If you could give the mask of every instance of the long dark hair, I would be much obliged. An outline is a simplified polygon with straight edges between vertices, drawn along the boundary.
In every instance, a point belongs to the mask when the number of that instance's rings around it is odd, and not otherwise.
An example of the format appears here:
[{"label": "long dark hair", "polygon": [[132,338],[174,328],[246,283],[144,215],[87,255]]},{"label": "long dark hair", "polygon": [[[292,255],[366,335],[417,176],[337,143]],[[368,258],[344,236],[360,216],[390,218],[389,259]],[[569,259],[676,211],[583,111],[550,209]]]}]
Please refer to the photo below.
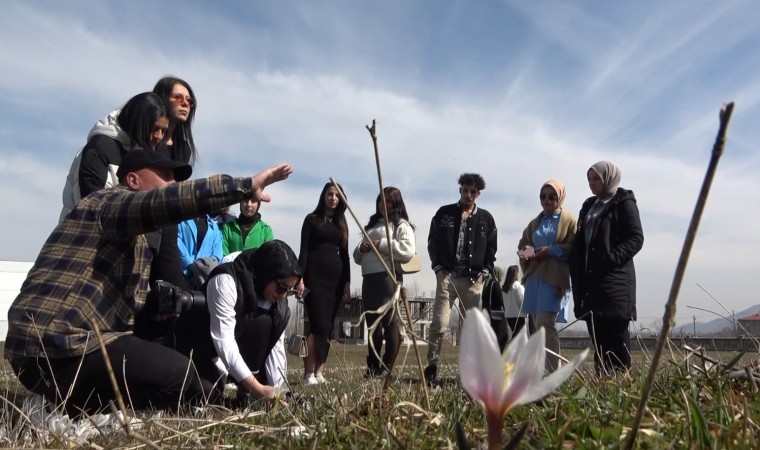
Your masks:
[{"label": "long dark hair", "polygon": [[[346,205],[342,198],[340,198],[333,214],[333,221],[338,227],[341,233],[342,237],[341,245],[344,249],[348,249],[348,230],[347,223],[345,216]],[[324,218],[326,217],[326,210],[324,198],[328,189],[333,186],[333,182],[327,182],[322,189],[317,206],[312,213],[316,216]],[[346,195],[341,185],[336,183],[335,185],[344,196]]]},{"label": "long dark hair", "polygon": [[151,149],[150,144],[150,136],[155,123],[158,118],[167,116],[167,111],[163,102],[158,96],[151,92],[145,92],[136,95],[127,101],[127,102],[122,108],[117,118],[117,122],[120,128],[124,130],[133,142],[133,146],[145,149]]},{"label": "long dark hair", "polygon": [[508,267],[504,282],[501,289],[505,292],[509,292],[514,282],[518,280],[519,274],[519,269],[517,265],[513,265]]},{"label": "long dark hair", "polygon": [[[388,212],[389,222],[393,224],[395,228],[398,226],[401,219],[410,222],[403,198],[399,189],[395,187],[390,186],[384,188],[383,192],[385,196],[386,205]],[[382,198],[379,193],[376,200],[376,208],[375,212],[370,218],[368,223],[365,227],[365,230],[368,230],[378,223],[379,220],[383,218],[381,211],[382,205]]]},{"label": "long dark hair", "polygon": [[153,92],[159,96],[164,102],[166,110],[170,111],[170,98],[174,85],[179,84],[183,85],[188,91],[193,100],[193,104],[190,108],[186,122],[175,122],[172,136],[164,136],[164,145],[171,138],[173,144],[168,156],[175,161],[179,161],[193,165],[198,158],[198,156],[192,133],[192,124],[197,107],[197,99],[190,85],[184,80],[171,76],[167,76],[160,79],[154,87]]}]

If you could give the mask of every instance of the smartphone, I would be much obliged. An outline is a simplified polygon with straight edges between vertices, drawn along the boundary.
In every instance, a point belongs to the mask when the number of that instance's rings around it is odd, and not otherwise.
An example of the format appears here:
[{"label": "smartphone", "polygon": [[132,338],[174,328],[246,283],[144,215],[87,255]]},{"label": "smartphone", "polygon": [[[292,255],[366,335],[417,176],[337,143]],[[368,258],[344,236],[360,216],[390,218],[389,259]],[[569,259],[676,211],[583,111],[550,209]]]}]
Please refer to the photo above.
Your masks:
[{"label": "smartphone", "polygon": [[517,251],[518,256],[522,259],[527,259],[532,258],[535,254],[534,248],[532,247],[525,247],[524,249],[520,250]]}]

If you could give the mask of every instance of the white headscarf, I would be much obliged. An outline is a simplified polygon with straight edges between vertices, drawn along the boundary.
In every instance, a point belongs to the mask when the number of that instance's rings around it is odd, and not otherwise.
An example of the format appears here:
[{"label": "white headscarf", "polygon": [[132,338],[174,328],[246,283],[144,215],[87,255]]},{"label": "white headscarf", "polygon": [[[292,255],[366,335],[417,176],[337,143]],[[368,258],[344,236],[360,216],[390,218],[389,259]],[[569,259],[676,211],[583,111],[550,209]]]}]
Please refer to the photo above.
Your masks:
[{"label": "white headscarf", "polygon": [[599,198],[612,197],[617,192],[622,176],[621,170],[614,164],[608,161],[601,161],[591,166],[589,170],[593,170],[601,179],[603,183],[603,193],[597,197],[601,197]]}]

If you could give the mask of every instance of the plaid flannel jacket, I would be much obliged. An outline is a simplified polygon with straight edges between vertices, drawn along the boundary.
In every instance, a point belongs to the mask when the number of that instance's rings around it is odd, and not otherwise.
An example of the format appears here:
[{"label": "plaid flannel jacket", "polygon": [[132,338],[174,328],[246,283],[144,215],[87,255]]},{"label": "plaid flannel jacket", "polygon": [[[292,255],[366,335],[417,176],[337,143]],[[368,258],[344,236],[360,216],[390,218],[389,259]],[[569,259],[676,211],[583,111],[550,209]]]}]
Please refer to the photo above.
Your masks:
[{"label": "plaid flannel jacket", "polygon": [[122,186],[93,193],[81,201],[51,233],[8,313],[9,329],[5,344],[6,359],[35,357],[62,358],[79,356],[99,347],[91,326],[96,323],[106,344],[131,331],[134,316],[143,306],[149,286],[149,273],[152,256],[144,234],[187,219],[212,212],[252,196],[252,179],[217,175],[209,178],[170,184],[165,187],[143,192],[133,192]]}]

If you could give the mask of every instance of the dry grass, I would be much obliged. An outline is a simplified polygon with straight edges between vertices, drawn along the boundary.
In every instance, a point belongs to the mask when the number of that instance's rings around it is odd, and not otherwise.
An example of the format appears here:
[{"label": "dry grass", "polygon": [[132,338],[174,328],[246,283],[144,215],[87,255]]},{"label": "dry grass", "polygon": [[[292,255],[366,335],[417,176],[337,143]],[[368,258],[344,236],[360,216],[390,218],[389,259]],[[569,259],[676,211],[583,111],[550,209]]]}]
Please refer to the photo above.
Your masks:
[{"label": "dry grass", "polygon": [[[267,412],[258,404],[243,411],[219,407],[183,410],[181,414],[148,412],[139,414],[145,423],[139,431],[158,447],[224,448],[229,447],[300,448],[415,448],[424,449],[456,447],[455,429],[457,422],[461,423],[470,446],[483,445],[486,439],[485,422],[481,409],[459,387],[455,347],[444,347],[440,369],[441,387],[431,390],[431,408],[427,411],[411,349],[403,365],[404,351],[394,380],[383,393],[381,381],[367,381],[362,378],[366,347],[335,344],[328,365],[329,385],[301,386],[302,368],[300,360],[290,356],[288,377],[295,398],[287,407],[279,404]],[[639,448],[759,448],[760,405],[748,381],[723,377],[718,367],[702,372],[691,365],[701,366],[701,362],[676,349],[672,349],[657,379],[637,444]],[[588,362],[580,373],[541,404],[518,407],[505,419],[505,442],[523,423],[527,423],[527,431],[520,448],[619,448],[633,418],[644,370],[636,371],[632,377],[596,379]],[[69,445],[61,436],[34,430],[11,404],[18,404],[25,393],[5,367],[1,372],[5,401],[0,413],[5,428],[1,445],[20,447],[59,447]],[[88,441],[91,447],[140,448],[147,446],[119,431],[109,431]],[[636,354],[637,366],[641,369],[647,364],[648,355]],[[712,357],[727,363],[733,355],[712,353]],[[743,356],[742,362],[757,361],[757,354]]]}]

